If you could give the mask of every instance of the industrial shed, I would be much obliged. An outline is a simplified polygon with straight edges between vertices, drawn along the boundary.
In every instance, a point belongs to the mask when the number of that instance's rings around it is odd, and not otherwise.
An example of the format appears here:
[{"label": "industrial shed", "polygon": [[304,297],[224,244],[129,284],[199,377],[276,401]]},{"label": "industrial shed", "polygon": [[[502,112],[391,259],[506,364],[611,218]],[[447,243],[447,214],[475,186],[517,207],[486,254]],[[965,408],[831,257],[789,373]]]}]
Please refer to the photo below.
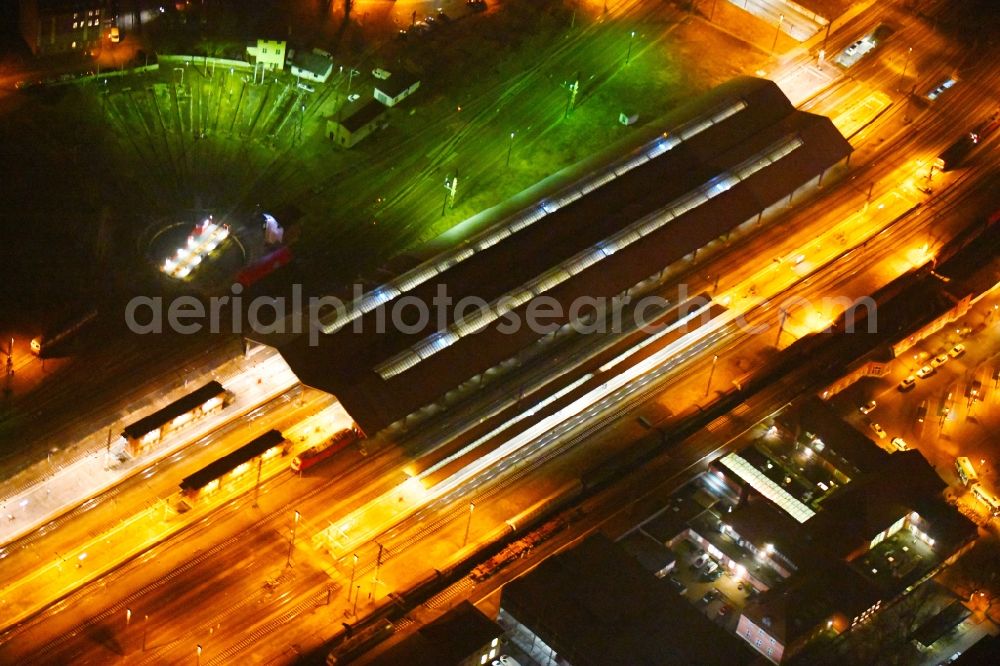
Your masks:
[{"label": "industrial shed", "polygon": [[[568,304],[582,296],[611,298],[743,226],[755,224],[769,207],[790,201],[798,189],[819,182],[827,170],[850,157],[851,147],[827,118],[795,110],[774,82],[743,76],[719,87],[672,115],[676,120],[661,136],[606,168],[589,174],[569,187],[348,303],[347,312],[327,320],[317,346],[310,346],[304,335],[279,349],[303,383],[333,393],[366,432],[373,433],[432,403],[455,387],[513,357],[544,336],[524,326],[512,334],[500,327],[504,315],[524,316],[532,298],[543,294],[561,303],[564,317],[551,320],[555,326],[567,323]],[[447,308],[444,328],[433,318],[402,331],[376,325],[396,308],[406,314],[406,304],[416,299],[430,304],[442,286],[455,304],[467,296],[489,304],[491,314],[484,320],[467,316],[457,322],[453,306]]]}]

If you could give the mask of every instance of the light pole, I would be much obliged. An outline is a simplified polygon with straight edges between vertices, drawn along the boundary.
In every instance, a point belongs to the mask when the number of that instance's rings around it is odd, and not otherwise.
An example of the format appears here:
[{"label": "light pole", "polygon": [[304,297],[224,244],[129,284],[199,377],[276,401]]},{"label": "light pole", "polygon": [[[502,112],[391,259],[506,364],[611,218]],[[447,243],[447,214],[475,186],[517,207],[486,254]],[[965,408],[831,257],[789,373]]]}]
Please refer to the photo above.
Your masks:
[{"label": "light pole", "polygon": [[632,47],[635,34],[634,30],[630,32],[630,37],[628,45],[627,54],[625,64],[629,64]]},{"label": "light pole", "polygon": [[149,617],[147,613],[144,617],[143,631],[142,644],[142,651],[146,650],[147,641],[148,619]]},{"label": "light pole", "polygon": [[300,513],[296,510],[294,513],[294,521],[291,530],[288,554],[286,560],[286,566],[291,567],[291,558],[295,540],[296,528],[300,518]]},{"label": "light pole", "polygon": [[512,131],[509,136],[509,142],[507,154],[506,159],[506,166],[509,167],[512,149],[515,133],[516,132]]},{"label": "light pole", "polygon": [[196,647],[197,663],[198,666],[200,666],[201,660],[202,651],[202,647],[199,643]]},{"label": "light pole", "polygon": [[125,622],[126,629],[130,626],[130,622],[132,614],[132,610],[128,608],[126,610],[126,624]]},{"label": "light pole", "polygon": [[903,69],[902,71],[901,80],[905,81],[907,71],[909,62],[912,52],[912,47],[908,47]]},{"label": "light pole", "polygon": [[707,397],[710,392],[712,381],[716,366],[719,356],[714,354],[707,383],[705,395]]},{"label": "light pole", "polygon": [[354,603],[352,612],[352,616],[357,617],[356,611],[357,609],[358,599],[360,595],[361,586],[359,583],[356,587]]},{"label": "light pole", "polygon": [[463,546],[464,548],[467,544],[471,526],[471,523],[475,506],[474,502],[469,502],[469,511],[465,534],[463,541]]},{"label": "light pole", "polygon": [[357,554],[353,554],[352,568],[349,586],[348,587],[348,601],[350,604],[351,595],[354,584],[355,576],[356,572],[356,568],[359,558]]},{"label": "light pole", "polygon": [[376,566],[372,584],[372,590],[369,596],[369,601],[373,601],[379,579],[378,580],[384,547],[382,544],[378,544],[379,549],[376,562]]},{"label": "light pole", "polygon": [[777,22],[776,30],[774,38],[771,49],[771,55],[773,55],[783,22],[784,18],[783,14],[780,14],[778,24]]},{"label": "light pole", "polygon": [[776,340],[775,344],[776,348],[780,342],[781,337],[787,316],[787,312],[784,308],[780,308],[780,321]]}]

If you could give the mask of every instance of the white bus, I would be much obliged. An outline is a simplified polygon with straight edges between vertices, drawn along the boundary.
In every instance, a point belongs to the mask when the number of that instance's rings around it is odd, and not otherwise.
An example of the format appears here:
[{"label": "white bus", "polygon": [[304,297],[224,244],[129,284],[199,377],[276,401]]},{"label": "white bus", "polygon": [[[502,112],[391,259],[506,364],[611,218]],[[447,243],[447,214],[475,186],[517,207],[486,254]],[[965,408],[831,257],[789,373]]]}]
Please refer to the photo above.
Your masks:
[{"label": "white bus", "polygon": [[968,457],[958,457],[955,464],[956,470],[963,485],[968,486],[976,481],[976,474],[973,465]]},{"label": "white bus", "polygon": [[995,516],[1000,515],[1000,499],[998,499],[984,488],[980,483],[974,483],[971,488],[973,495],[989,509],[990,515]]}]

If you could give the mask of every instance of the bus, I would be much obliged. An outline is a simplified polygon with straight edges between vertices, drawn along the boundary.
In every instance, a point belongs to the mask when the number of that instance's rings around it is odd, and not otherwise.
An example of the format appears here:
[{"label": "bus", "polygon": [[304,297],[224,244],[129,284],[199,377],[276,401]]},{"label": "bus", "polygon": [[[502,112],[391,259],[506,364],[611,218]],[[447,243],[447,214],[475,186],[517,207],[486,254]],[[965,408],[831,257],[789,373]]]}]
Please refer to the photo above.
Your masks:
[{"label": "bus", "polygon": [[968,486],[976,481],[976,474],[973,465],[968,457],[958,457],[955,464],[956,470],[959,478],[963,485]]},{"label": "bus", "polygon": [[991,516],[996,516],[1000,515],[1000,500],[978,483],[974,483],[971,488],[973,495],[988,508]]}]

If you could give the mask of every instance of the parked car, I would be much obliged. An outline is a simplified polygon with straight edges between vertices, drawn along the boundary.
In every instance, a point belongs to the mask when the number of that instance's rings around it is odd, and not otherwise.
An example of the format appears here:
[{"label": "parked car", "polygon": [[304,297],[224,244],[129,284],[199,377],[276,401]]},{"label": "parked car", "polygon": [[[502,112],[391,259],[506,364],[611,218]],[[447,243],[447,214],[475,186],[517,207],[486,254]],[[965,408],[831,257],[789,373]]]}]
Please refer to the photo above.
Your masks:
[{"label": "parked car", "polygon": [[724,574],[723,569],[719,568],[712,571],[704,574],[699,578],[703,582],[714,582],[720,578]]},{"label": "parked car", "polygon": [[962,344],[957,344],[947,353],[953,358],[958,358],[964,354],[966,350],[965,346]]},{"label": "parked car", "polygon": [[914,388],[916,383],[916,377],[913,375],[909,375],[902,380],[897,387],[899,391],[904,392],[908,391]]},{"label": "parked car", "polygon": [[483,11],[488,8],[486,0],[467,0],[466,4],[471,10],[476,11]]},{"label": "parked car", "polygon": [[875,409],[877,405],[875,400],[871,400],[860,406],[860,412],[865,415],[869,414]]},{"label": "parked car", "polygon": [[930,365],[935,368],[943,366],[949,359],[949,355],[944,353],[940,354],[931,360]]},{"label": "parked car", "polygon": [[685,584],[679,579],[675,576],[669,576],[669,583],[674,590],[679,594],[684,594],[687,592],[687,588]]},{"label": "parked car", "polygon": [[917,419],[918,423],[923,423],[926,417],[928,409],[928,405],[926,400],[923,400],[919,406],[917,412]]},{"label": "parked car", "polygon": [[360,94],[356,93],[352,93],[347,97],[347,101],[349,102],[353,102],[357,101],[360,97]]},{"label": "parked car", "polygon": [[902,438],[898,437],[894,437],[891,441],[892,445],[899,451],[905,451],[909,449],[906,443]]},{"label": "parked car", "polygon": [[870,423],[870,427],[881,440],[887,437],[887,434],[881,426],[877,423]]},{"label": "parked car", "polygon": [[934,366],[930,365],[925,365],[916,371],[916,376],[922,379],[930,376],[935,374],[936,370]]}]

